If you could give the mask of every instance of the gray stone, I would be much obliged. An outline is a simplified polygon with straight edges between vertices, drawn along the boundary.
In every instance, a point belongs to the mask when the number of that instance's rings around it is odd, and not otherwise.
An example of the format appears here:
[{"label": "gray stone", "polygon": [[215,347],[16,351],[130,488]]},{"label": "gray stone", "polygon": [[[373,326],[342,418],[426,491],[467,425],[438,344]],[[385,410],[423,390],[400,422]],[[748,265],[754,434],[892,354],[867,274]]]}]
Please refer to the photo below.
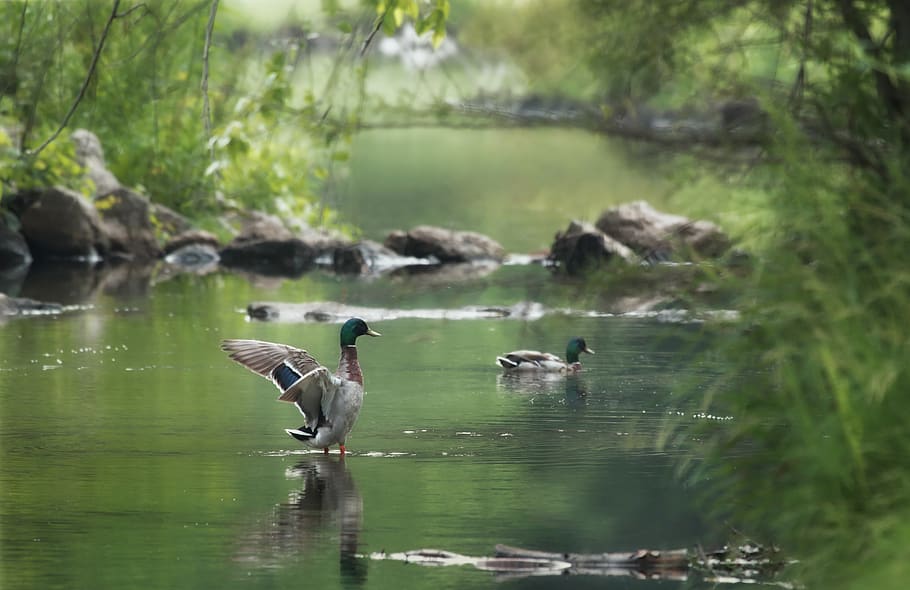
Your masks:
[{"label": "gray stone", "polygon": [[187,218],[173,210],[159,203],[152,203],[151,215],[155,224],[165,234],[169,236],[174,236],[193,229],[193,225]]},{"label": "gray stone", "polygon": [[723,254],[731,245],[728,237],[713,223],[706,221],[694,221],[682,216],[659,212],[643,200],[620,205],[604,212],[596,222],[596,226],[600,231],[624,244],[646,259],[652,260],[706,258],[714,258]]},{"label": "gray stone", "polygon": [[477,232],[451,230],[434,226],[417,226],[407,232],[399,231],[392,232],[385,241],[385,246],[401,255],[421,258],[434,257],[444,263],[486,260],[502,261],[506,255],[502,246],[494,240]]},{"label": "gray stone", "polygon": [[104,196],[95,199],[95,206],[99,210],[111,242],[111,249],[114,253],[138,260],[152,260],[161,256],[161,249],[158,244],[151,218],[151,207],[149,199],[129,189],[118,188]]},{"label": "gray stone", "polygon": [[0,316],[35,315],[42,315],[59,313],[63,311],[63,307],[57,303],[44,302],[26,298],[10,297],[0,292]]},{"label": "gray stone", "polygon": [[75,145],[76,159],[79,164],[86,168],[86,174],[94,182],[97,196],[103,196],[119,189],[121,185],[116,176],[107,169],[101,144],[97,136],[93,133],[85,129],[76,129],[71,135],[71,139]]},{"label": "gray stone", "polygon": [[217,252],[221,245],[219,239],[213,234],[204,230],[196,229],[191,229],[182,232],[172,238],[164,245],[163,250],[164,254],[168,255],[189,245],[205,245],[210,247]]},{"label": "gray stone", "polygon": [[293,234],[278,217],[258,211],[247,211],[238,215],[241,228],[233,243],[265,241],[282,241],[294,238]]},{"label": "gray stone", "polygon": [[62,187],[55,187],[25,194],[16,206],[21,208],[20,218],[22,234],[28,244],[33,256],[37,259],[48,258],[72,258],[95,259],[102,257],[109,251],[110,241],[105,227],[96,209],[77,192]]}]

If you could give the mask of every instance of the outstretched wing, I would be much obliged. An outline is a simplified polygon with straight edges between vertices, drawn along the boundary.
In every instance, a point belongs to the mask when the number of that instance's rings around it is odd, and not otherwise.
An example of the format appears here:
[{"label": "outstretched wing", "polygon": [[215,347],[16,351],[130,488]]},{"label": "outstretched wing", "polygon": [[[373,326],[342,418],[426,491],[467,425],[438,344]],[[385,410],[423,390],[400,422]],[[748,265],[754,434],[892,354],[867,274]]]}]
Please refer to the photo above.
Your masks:
[{"label": "outstretched wing", "polygon": [[563,362],[559,357],[553,354],[538,351],[526,350],[519,350],[507,353],[497,358],[497,363],[504,368],[514,368],[524,363],[540,366],[541,362],[545,361],[558,362]]},{"label": "outstretched wing", "polygon": [[255,340],[230,339],[222,341],[221,349],[229,353],[230,358],[250,370],[272,381],[281,392],[278,400],[294,403],[306,418],[308,427],[315,429],[331,402],[336,388],[333,377],[327,368],[319,364],[317,360],[304,350],[285,345]]}]

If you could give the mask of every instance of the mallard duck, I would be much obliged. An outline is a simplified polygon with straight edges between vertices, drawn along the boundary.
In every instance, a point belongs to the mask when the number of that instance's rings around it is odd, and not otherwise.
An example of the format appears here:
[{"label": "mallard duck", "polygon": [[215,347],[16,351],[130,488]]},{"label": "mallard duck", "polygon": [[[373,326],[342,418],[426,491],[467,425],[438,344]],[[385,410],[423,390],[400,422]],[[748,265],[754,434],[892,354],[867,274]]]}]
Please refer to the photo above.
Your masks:
[{"label": "mallard duck", "polygon": [[231,359],[273,382],[281,392],[278,400],[294,403],[304,416],[305,424],[297,429],[285,429],[289,435],[309,446],[323,449],[327,454],[331,445],[338,444],[342,456],[346,452],[345,441],[355,422],[361,408],[363,396],[363,377],[357,354],[356,339],[360,336],[381,336],[378,332],[371,330],[362,318],[351,318],[344,323],[340,331],[340,344],[341,354],[337,370],[334,375],[306,351],[282,344],[253,340],[230,339],[222,341],[221,349],[229,353]]},{"label": "mallard duck", "polygon": [[572,337],[567,344],[565,361],[556,355],[550,353],[528,350],[519,350],[507,353],[496,358],[496,363],[508,372],[517,371],[532,371],[570,373],[577,372],[582,368],[579,359],[579,354],[583,352],[594,355],[594,351],[587,347],[585,340],[580,337]]}]

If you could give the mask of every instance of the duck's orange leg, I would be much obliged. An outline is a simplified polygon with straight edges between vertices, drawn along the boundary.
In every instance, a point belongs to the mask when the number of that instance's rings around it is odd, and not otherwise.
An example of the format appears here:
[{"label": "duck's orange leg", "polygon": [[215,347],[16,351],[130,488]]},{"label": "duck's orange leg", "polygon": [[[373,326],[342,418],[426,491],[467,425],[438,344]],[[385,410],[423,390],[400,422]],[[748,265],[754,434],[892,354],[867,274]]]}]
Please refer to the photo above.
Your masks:
[{"label": "duck's orange leg", "polygon": [[344,444],[340,444],[339,447],[340,453],[342,456],[345,455],[346,451],[345,445]]},{"label": "duck's orange leg", "polygon": [[323,449],[324,453],[325,454],[329,454],[329,449],[330,448],[326,447]]}]

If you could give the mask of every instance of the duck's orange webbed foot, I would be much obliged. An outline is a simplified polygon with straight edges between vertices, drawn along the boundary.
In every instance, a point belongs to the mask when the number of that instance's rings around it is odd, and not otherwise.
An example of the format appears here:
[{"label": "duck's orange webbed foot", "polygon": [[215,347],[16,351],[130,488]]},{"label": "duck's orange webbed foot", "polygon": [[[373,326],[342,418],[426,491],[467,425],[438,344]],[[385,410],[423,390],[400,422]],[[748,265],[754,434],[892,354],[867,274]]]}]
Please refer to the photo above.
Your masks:
[{"label": "duck's orange webbed foot", "polygon": [[324,454],[329,454],[329,449],[328,447],[324,447],[323,450]]},{"label": "duck's orange webbed foot", "polygon": [[342,456],[345,455],[346,451],[345,445],[344,444],[340,444],[339,447],[340,453]]}]

